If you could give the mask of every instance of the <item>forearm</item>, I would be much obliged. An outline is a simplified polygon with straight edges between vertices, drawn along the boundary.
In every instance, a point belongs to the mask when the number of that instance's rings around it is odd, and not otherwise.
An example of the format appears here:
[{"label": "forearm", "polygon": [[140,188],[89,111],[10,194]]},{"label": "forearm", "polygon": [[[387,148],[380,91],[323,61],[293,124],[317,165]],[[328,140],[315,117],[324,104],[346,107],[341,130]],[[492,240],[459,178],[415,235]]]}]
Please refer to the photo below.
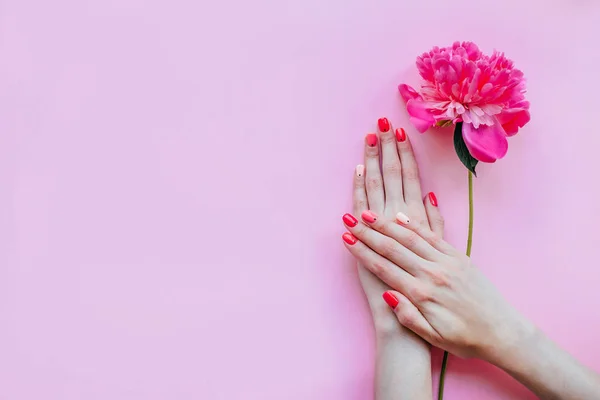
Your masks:
[{"label": "forearm", "polygon": [[416,335],[400,325],[391,313],[387,310],[385,317],[375,321],[376,330],[377,346],[375,386],[375,400],[399,400],[403,399],[410,400],[432,400],[431,358],[429,345]]},{"label": "forearm", "polygon": [[546,400],[561,399],[573,400],[577,399],[586,400],[600,397],[600,379],[597,374],[581,364],[569,354],[560,348],[538,329],[534,329],[531,334],[518,345],[507,351],[496,360],[491,361],[504,370],[531,390],[542,399]]}]

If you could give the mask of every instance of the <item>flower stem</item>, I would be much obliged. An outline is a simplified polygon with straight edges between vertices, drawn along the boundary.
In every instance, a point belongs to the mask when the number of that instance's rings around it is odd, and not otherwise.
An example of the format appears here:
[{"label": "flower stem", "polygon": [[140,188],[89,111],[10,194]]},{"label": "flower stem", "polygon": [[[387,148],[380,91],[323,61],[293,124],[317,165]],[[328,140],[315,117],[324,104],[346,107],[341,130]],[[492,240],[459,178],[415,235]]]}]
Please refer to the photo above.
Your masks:
[{"label": "flower stem", "polygon": [[[469,201],[469,216],[468,235],[467,242],[466,255],[470,257],[471,253],[472,246],[473,228],[474,212],[473,191],[473,175],[470,170],[468,173]],[[443,400],[445,377],[447,366],[449,353],[445,350],[443,358],[440,375],[438,389],[438,400]]]},{"label": "flower stem", "polygon": [[469,171],[468,179],[469,193],[469,221],[468,232],[467,245],[466,254],[469,258],[471,255],[472,244],[473,230],[474,211],[473,192],[473,172]]}]

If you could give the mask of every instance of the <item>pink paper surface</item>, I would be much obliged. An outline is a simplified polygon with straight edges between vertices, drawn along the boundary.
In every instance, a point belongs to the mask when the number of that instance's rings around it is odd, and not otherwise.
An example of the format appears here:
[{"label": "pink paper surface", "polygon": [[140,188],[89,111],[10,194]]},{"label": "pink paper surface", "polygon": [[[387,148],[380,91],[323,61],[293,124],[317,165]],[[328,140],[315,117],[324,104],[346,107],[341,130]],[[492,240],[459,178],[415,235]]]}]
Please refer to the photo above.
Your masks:
[{"label": "pink paper surface", "polygon": [[[527,75],[533,121],[510,141],[508,157],[494,165],[481,165],[476,183],[476,215],[473,259],[516,306],[583,362],[600,370],[600,305],[598,135],[600,3],[595,1],[503,1],[293,0],[217,1],[171,0],[2,0],[0,12],[0,400],[130,400],[134,399],[319,400],[372,399],[374,341],[371,322],[352,261],[341,244],[341,215],[350,209],[352,168],[361,160],[363,135],[375,129],[377,117],[386,116],[411,134],[422,170],[424,190],[435,190],[447,222],[447,240],[464,249],[467,226],[467,174],[454,155],[448,131],[419,135],[409,125],[396,87],[399,82],[417,83],[414,57],[434,45],[447,45],[456,40],[474,40],[488,53],[496,48],[506,52]],[[446,399],[508,399],[533,397],[506,375],[481,361],[450,359]]]}]

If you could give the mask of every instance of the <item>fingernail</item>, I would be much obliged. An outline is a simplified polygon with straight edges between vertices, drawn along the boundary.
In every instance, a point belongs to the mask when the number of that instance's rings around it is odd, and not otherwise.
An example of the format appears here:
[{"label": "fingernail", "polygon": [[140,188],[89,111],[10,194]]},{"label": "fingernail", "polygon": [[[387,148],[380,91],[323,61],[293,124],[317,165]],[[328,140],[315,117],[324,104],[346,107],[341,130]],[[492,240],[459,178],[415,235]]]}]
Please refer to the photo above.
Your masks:
[{"label": "fingernail", "polygon": [[398,212],[396,216],[397,221],[405,225],[409,224],[410,221],[408,217],[404,213],[400,212]]},{"label": "fingernail", "polygon": [[343,239],[346,243],[350,245],[354,245],[357,241],[357,239],[350,233],[344,233],[342,236]]},{"label": "fingernail", "polygon": [[384,133],[385,132],[389,131],[390,127],[390,124],[387,118],[383,117],[378,120],[378,125],[380,132]]},{"label": "fingernail", "polygon": [[346,213],[343,217],[343,221],[347,226],[352,227],[357,226],[355,225],[359,222],[358,221],[353,215]]},{"label": "fingernail", "polygon": [[356,176],[358,177],[362,177],[364,175],[364,171],[365,169],[364,165],[357,165],[355,169]]},{"label": "fingernail", "polygon": [[375,147],[377,144],[377,136],[375,133],[371,133],[367,135],[366,139],[368,146],[373,147]]},{"label": "fingernail", "polygon": [[432,192],[431,192],[428,194],[429,200],[431,204],[432,205],[437,207],[438,205],[437,199],[435,194]]},{"label": "fingernail", "polygon": [[370,223],[372,223],[376,221],[377,219],[377,214],[374,213],[374,212],[367,210],[362,213],[362,218],[365,222]]},{"label": "fingernail", "polygon": [[406,139],[406,134],[403,128],[397,128],[395,132],[396,134],[396,138],[398,142],[404,142]]},{"label": "fingernail", "polygon": [[383,297],[383,298],[388,305],[393,309],[395,309],[399,303],[399,301],[396,296],[394,296],[391,292],[387,291],[389,292],[384,292]]}]

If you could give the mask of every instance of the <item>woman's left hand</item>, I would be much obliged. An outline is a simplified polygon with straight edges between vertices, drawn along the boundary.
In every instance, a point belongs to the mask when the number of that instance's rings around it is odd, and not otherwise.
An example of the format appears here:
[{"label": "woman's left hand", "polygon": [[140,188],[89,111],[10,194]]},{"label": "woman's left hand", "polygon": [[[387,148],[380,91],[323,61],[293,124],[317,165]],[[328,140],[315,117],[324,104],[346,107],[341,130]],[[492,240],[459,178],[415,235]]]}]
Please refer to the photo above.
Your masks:
[{"label": "woman's left hand", "polygon": [[[443,221],[437,207],[437,200],[432,192],[422,200],[418,168],[409,138],[402,127],[394,130],[387,118],[381,118],[378,122],[379,134],[371,133],[366,136],[364,144],[364,164],[356,167],[353,185],[353,215],[361,215],[367,209],[392,221],[400,213],[433,235],[441,238],[443,234]],[[391,288],[362,266],[359,258],[358,271],[362,286],[370,306],[378,333],[393,332],[397,331],[397,323],[380,295]],[[350,214],[345,214],[344,221],[351,224],[356,219]]]}]

